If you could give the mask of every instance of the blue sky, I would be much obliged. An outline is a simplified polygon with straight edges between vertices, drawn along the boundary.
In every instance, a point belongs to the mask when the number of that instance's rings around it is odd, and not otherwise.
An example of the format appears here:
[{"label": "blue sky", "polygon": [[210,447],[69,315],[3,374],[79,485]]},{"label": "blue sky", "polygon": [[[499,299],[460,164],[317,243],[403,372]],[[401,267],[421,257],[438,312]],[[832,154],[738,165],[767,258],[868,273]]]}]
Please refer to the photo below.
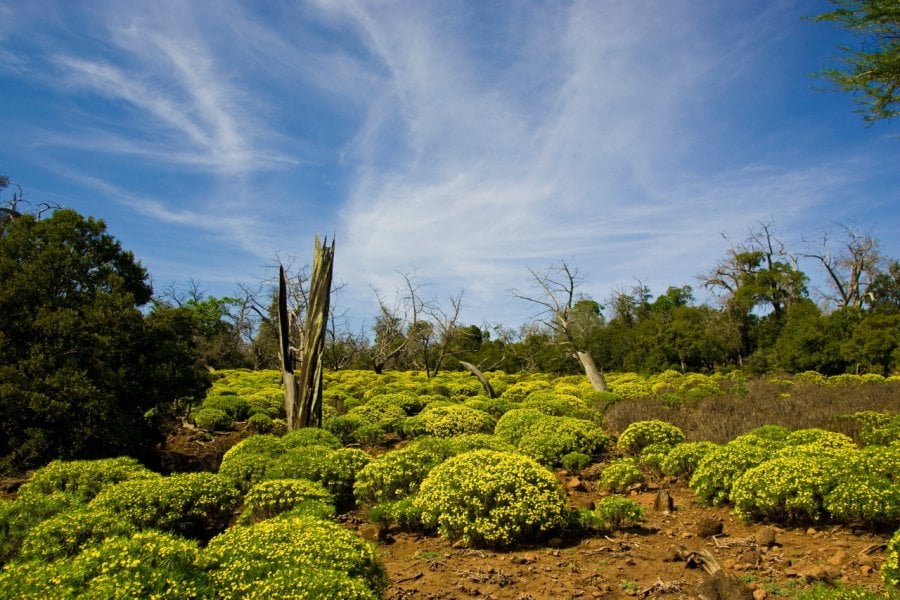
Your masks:
[{"label": "blue sky", "polygon": [[358,323],[376,314],[374,287],[389,299],[402,282],[397,272],[415,272],[425,294],[443,300],[463,289],[465,322],[520,324],[534,312],[509,293],[529,286],[528,266],[540,269],[565,259],[586,277],[582,290],[600,300],[640,279],[657,295],[670,286],[693,285],[728,249],[722,233],[740,241],[757,221],[775,221],[779,235],[793,247],[851,220],[880,240],[884,255],[900,258],[900,127],[892,122],[865,128],[849,94],[819,92],[811,75],[838,54],[836,45],[854,41],[834,26],[802,19],[829,10],[827,1],[471,1],[104,1],[0,0],[0,172],[12,176],[32,202],[55,202],[104,219],[112,232],[150,271],[156,288],[185,287],[193,277],[209,294],[225,295],[263,275],[276,256],[309,262],[314,233],[337,237],[335,278],[347,284],[336,301]]}]

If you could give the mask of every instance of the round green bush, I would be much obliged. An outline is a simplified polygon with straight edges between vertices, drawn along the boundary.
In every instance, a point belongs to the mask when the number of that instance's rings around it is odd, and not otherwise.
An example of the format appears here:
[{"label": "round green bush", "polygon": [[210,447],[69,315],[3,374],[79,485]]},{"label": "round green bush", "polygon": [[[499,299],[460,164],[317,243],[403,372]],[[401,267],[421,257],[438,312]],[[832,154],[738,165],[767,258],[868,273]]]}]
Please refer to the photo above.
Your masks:
[{"label": "round green bush", "polygon": [[607,467],[602,470],[598,485],[603,489],[617,493],[625,492],[630,486],[643,483],[645,479],[643,474],[638,467],[636,459],[632,458],[623,458],[612,461]]},{"label": "round green bush", "polygon": [[795,456],[773,458],[747,470],[734,480],[730,496],[735,505],[735,513],[746,521],[757,520],[789,524],[803,524],[818,521],[826,515],[822,500],[835,484],[834,479],[838,466],[830,458],[806,454]]},{"label": "round green bush", "polygon": [[601,428],[592,422],[573,417],[554,417],[546,416],[529,426],[519,441],[518,448],[520,452],[547,466],[558,466],[565,455],[574,452],[595,456],[605,451],[610,444],[610,439]]},{"label": "round green bush", "polygon": [[197,543],[169,534],[156,531],[143,531],[129,536],[108,538],[101,543],[89,546],[72,558],[48,562],[31,561],[10,564],[0,572],[0,597],[38,600],[48,598],[154,598],[175,600],[213,597],[214,593],[209,579],[201,566]]},{"label": "round green bush", "polygon": [[447,406],[430,407],[423,412],[421,416],[426,433],[436,437],[447,438],[463,434],[492,433],[497,421],[488,413],[461,405],[451,405]]},{"label": "round green bush", "polygon": [[882,567],[882,578],[885,588],[890,594],[900,590],[900,530],[896,531],[888,543],[886,550],[885,561]]},{"label": "round green bush", "polygon": [[406,415],[411,416],[417,414],[426,406],[427,402],[425,397],[408,392],[394,392],[372,396],[368,401],[374,405],[381,405],[386,404],[400,407]]},{"label": "round green bush", "polygon": [[855,449],[856,445],[851,438],[841,433],[814,428],[808,428],[794,431],[790,433],[784,441],[786,446],[807,446],[812,445],[819,448],[851,449]]},{"label": "round green bush", "polygon": [[286,450],[280,439],[270,435],[253,435],[243,440],[228,450],[224,455],[218,471],[219,476],[228,481],[243,494],[254,484],[264,479],[268,470],[272,464],[276,464],[278,458],[285,454]]},{"label": "round green bush", "polygon": [[83,547],[103,541],[107,538],[121,536],[129,537],[137,530],[132,523],[109,511],[83,506],[60,512],[36,525],[29,531],[22,544],[20,555],[22,560],[35,560],[48,562],[61,558],[70,557],[79,553]]},{"label": "round green bush", "polygon": [[398,500],[416,493],[422,482],[433,468],[448,458],[451,454],[445,445],[424,444],[419,442],[415,442],[407,446],[380,456],[369,463],[358,473],[354,486],[354,493],[358,504],[372,505],[388,501]]},{"label": "round green bush", "polygon": [[508,411],[499,419],[494,430],[494,435],[514,445],[518,445],[522,437],[530,426],[536,422],[549,417],[537,409],[529,408],[517,408]]},{"label": "round green bush", "polygon": [[646,446],[641,450],[639,460],[640,466],[651,470],[658,475],[662,472],[662,463],[674,447],[667,443],[654,443]]},{"label": "round green bush", "polygon": [[248,419],[248,426],[250,430],[257,434],[263,434],[272,432],[274,426],[272,418],[266,414],[261,412],[252,414]]},{"label": "round green bush", "polygon": [[[603,498],[599,501],[587,521],[591,528],[602,530],[614,530],[635,525],[643,520],[643,510],[640,504],[622,496],[614,495]],[[584,516],[581,520],[584,524]]]},{"label": "round green bush", "polygon": [[333,495],[336,506],[342,510],[351,508],[354,503],[353,487],[358,474],[372,459],[370,455],[363,451],[355,448],[340,448],[335,450],[322,446],[306,446],[293,449],[270,463],[265,472],[265,479],[303,478],[320,483]]},{"label": "round green bush", "polygon": [[135,459],[130,457],[120,457],[106,459],[65,461],[55,460],[35,472],[31,480],[20,488],[19,495],[38,494],[50,494],[56,492],[63,492],[87,503],[105,487],[125,480],[157,478],[161,475],[148,469]]},{"label": "round green bush", "polygon": [[589,455],[579,452],[570,452],[570,453],[563,455],[560,461],[562,467],[571,472],[578,472],[585,468],[591,463],[592,457]]},{"label": "round green bush", "polygon": [[234,527],[211,540],[204,553],[218,597],[223,599],[314,598],[331,598],[376,600],[388,584],[386,574],[375,550],[368,543],[340,525],[310,516],[287,516],[268,520],[246,527]]},{"label": "round green bush", "polygon": [[[504,440],[492,435],[482,434],[464,434],[449,438],[441,439],[440,448],[443,453],[445,448],[447,456],[451,456],[461,454],[473,450],[484,449],[507,452],[511,452],[516,450],[516,448]],[[420,446],[426,446],[432,442],[428,438],[424,438],[419,441]]]},{"label": "round green bush", "polygon": [[279,389],[276,388],[269,391],[263,390],[243,396],[249,405],[249,414],[265,414],[273,419],[284,418],[285,414],[284,403],[284,393]]},{"label": "round green bush", "polygon": [[358,441],[354,437],[355,431],[365,424],[363,417],[357,414],[346,414],[344,415],[337,415],[329,417],[323,419],[323,428],[329,431],[339,438],[344,445]]},{"label": "round green bush", "polygon": [[503,547],[549,534],[564,528],[568,518],[567,504],[561,489],[553,474],[533,460],[518,454],[483,450],[476,450],[451,458],[434,468],[423,483],[413,502],[414,506],[422,511],[422,522],[427,526],[436,526],[441,535],[474,546]]},{"label": "round green bush", "polygon": [[241,421],[245,420],[250,416],[251,406],[249,402],[241,396],[235,395],[210,395],[201,402],[200,409],[217,409],[223,411],[234,421]]},{"label": "round green bush", "polygon": [[489,398],[485,396],[477,396],[464,402],[464,406],[486,412],[496,419],[498,419],[505,413],[512,408],[513,404],[505,399],[499,398]]},{"label": "round green bush", "polygon": [[708,452],[697,465],[689,484],[700,502],[712,505],[721,505],[728,500],[735,480],[746,471],[770,459],[780,444],[751,436],[739,436],[724,446],[717,447]]},{"label": "round green bush", "polygon": [[[239,521],[245,523],[256,523],[295,509],[298,505],[307,504],[330,505],[334,502],[331,495],[322,485],[306,479],[272,479],[255,484],[246,495],[244,501],[244,508]],[[316,513],[333,514],[333,507],[329,510],[313,506],[311,510]]]},{"label": "round green bush", "polygon": [[407,416],[406,412],[400,405],[393,403],[391,399],[383,396],[373,398],[364,404],[350,409],[347,413],[348,416],[356,416],[361,418],[363,426],[372,426],[380,428],[385,431],[396,431],[399,426]]},{"label": "round green bush", "polygon": [[197,427],[209,431],[224,430],[232,428],[233,420],[225,411],[215,408],[201,408],[192,414],[191,418]]},{"label": "round green bush", "polygon": [[685,441],[685,436],[681,429],[670,423],[658,420],[632,422],[620,436],[617,443],[619,449],[631,455],[639,455],[644,448],[652,444],[667,444],[672,447]]},{"label": "round green bush", "polygon": [[556,416],[574,417],[588,420],[592,419],[598,415],[581,399],[573,395],[560,393],[550,390],[543,390],[530,393],[522,403],[520,407],[536,409],[547,415]]},{"label": "round green bush", "polygon": [[206,540],[225,528],[240,502],[240,493],[225,479],[213,473],[179,473],[155,479],[125,481],[105,489],[88,505],[96,509],[112,512],[127,520],[139,529],[151,528]]},{"label": "round green bush", "polygon": [[306,427],[304,428],[296,429],[284,435],[281,439],[281,443],[284,448],[288,450],[295,448],[306,446],[324,446],[332,449],[336,449],[342,446],[340,439],[333,433],[325,429],[312,427]]},{"label": "round green bush", "polygon": [[682,478],[690,478],[700,460],[709,452],[718,446],[714,443],[706,441],[699,442],[685,442],[674,447],[666,456],[663,460],[660,466],[664,475]]}]

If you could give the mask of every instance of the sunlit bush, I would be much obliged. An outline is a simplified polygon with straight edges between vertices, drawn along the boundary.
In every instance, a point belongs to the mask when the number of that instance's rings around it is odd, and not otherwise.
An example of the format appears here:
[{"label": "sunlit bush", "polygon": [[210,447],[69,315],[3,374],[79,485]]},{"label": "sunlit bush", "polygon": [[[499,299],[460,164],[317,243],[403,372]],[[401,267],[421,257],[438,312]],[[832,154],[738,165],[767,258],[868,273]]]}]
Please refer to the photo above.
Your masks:
[{"label": "sunlit bush", "polygon": [[621,458],[613,461],[603,469],[597,486],[608,491],[616,493],[620,493],[624,492],[631,486],[637,484],[642,484],[645,480],[644,476],[638,467],[636,459],[630,458]]},{"label": "sunlit bush", "polygon": [[299,447],[308,446],[325,446],[332,449],[336,449],[342,446],[339,438],[331,432],[324,429],[313,427],[304,427],[292,431],[284,435],[281,439],[281,445],[287,450]]},{"label": "sunlit bush", "polygon": [[681,478],[690,478],[701,459],[709,452],[718,446],[711,442],[703,441],[701,442],[685,442],[674,447],[666,456],[663,460],[660,465],[663,474]]},{"label": "sunlit bush", "polygon": [[244,501],[244,508],[240,517],[240,523],[256,523],[295,509],[299,506],[304,505],[304,511],[320,516],[334,515],[333,497],[322,485],[306,479],[272,479],[255,484],[246,495]]},{"label": "sunlit bush", "polygon": [[83,506],[62,511],[34,526],[23,540],[20,554],[21,560],[37,560],[47,562],[76,555],[83,547],[100,542],[109,537],[129,536],[136,531],[136,527],[127,520],[112,512],[87,506]]},{"label": "sunlit bush", "polygon": [[488,433],[492,432],[496,424],[496,419],[486,412],[462,405],[452,405],[426,409],[421,416],[423,425],[426,433],[436,437],[447,438],[457,435],[465,434]]},{"label": "sunlit bush", "polygon": [[642,521],[644,512],[640,504],[623,496],[613,495],[600,500],[594,510],[582,510],[578,518],[583,528],[608,531],[636,525]]},{"label": "sunlit bush", "polygon": [[498,421],[494,431],[494,435],[514,445],[518,445],[521,439],[530,426],[538,421],[549,418],[549,416],[536,409],[530,408],[517,408],[509,411],[502,416]]},{"label": "sunlit bush", "polygon": [[89,506],[117,514],[140,529],[149,528],[205,539],[225,528],[240,502],[240,494],[227,480],[213,473],[179,473],[166,477],[151,479],[125,481],[105,489],[92,500]]},{"label": "sunlit bush", "polygon": [[617,445],[620,450],[632,455],[639,455],[646,446],[662,443],[674,446],[681,443],[685,440],[685,436],[681,429],[670,423],[658,420],[637,421],[629,425],[619,437]]},{"label": "sunlit bush", "polygon": [[380,456],[368,464],[358,473],[354,486],[354,493],[358,504],[372,505],[388,501],[398,500],[416,493],[422,482],[431,470],[452,454],[445,445],[426,445],[419,442],[415,442],[407,446]]},{"label": "sunlit bush", "polygon": [[248,527],[235,527],[212,539],[203,553],[219,599],[320,598],[339,598],[349,600],[376,600],[387,585],[387,577],[376,552],[368,543],[340,525],[310,516],[288,516],[266,520]]},{"label": "sunlit bush", "polygon": [[503,547],[518,542],[534,539],[562,529],[567,522],[568,514],[565,498],[554,475],[534,461],[519,454],[480,450],[455,456],[434,468],[422,485],[412,504],[422,511],[422,521],[427,526],[436,526],[441,535],[474,546]]},{"label": "sunlit bush", "polygon": [[125,457],[107,459],[64,461],[56,460],[37,470],[31,480],[20,488],[19,495],[38,494],[50,494],[54,492],[63,492],[86,502],[90,500],[105,487],[126,480],[156,478],[161,475],[146,468],[134,458]]},{"label": "sunlit bush", "polygon": [[609,447],[611,440],[601,428],[592,422],[572,417],[545,417],[531,424],[519,441],[518,448],[520,452],[547,466],[559,465],[563,456],[575,452],[593,456],[601,454]]},{"label": "sunlit bush", "polygon": [[11,501],[0,501],[0,564],[4,563],[17,555],[24,540],[31,530],[42,521],[62,512],[83,505],[77,498],[61,492],[56,492],[49,494],[24,494]]},{"label": "sunlit bush", "polygon": [[233,424],[233,419],[223,410],[216,408],[201,408],[191,414],[191,419],[198,428],[209,431],[213,431],[230,429]]},{"label": "sunlit bush", "polygon": [[717,447],[708,452],[697,465],[689,484],[700,502],[717,506],[724,503],[729,499],[734,481],[746,471],[767,461],[780,445],[765,438],[747,435],[737,438],[726,445]]},{"label": "sunlit bush", "polygon": [[898,530],[889,541],[886,550],[885,561],[882,567],[882,579],[886,590],[892,593],[896,591],[900,591],[900,530]]}]

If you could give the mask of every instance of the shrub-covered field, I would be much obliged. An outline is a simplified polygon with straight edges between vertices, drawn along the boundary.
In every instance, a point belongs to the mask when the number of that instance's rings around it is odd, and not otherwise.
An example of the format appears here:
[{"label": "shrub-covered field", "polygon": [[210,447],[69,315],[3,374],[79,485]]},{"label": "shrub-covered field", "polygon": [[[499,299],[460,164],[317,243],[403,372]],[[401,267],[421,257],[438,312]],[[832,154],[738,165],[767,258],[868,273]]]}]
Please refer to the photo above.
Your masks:
[{"label": "shrub-covered field", "polygon": [[[609,392],[595,392],[583,377],[486,373],[497,397],[490,398],[474,377],[454,372],[428,378],[419,373],[343,371],[326,374],[324,428],[286,433],[278,372],[219,371],[205,401],[192,412],[192,424],[210,434],[239,427],[248,436],[225,454],[217,473],[157,474],[128,458],[51,463],[39,470],[14,499],[0,502],[0,598],[95,597],[243,598],[380,598],[388,582],[374,545],[340,524],[336,516],[353,510],[381,528],[440,536],[462,546],[500,550],[557,540],[582,539],[641,524],[644,512],[628,495],[666,477],[688,484],[699,502],[728,508],[743,521],[790,527],[844,525],[888,535],[900,527],[900,382],[897,378],[804,376],[750,381],[737,374],[711,376],[666,372],[653,377],[608,373]],[[570,507],[558,475],[563,468],[571,474],[594,472],[600,497],[594,507]],[[887,589],[897,585],[897,534],[886,551],[882,574]]]}]

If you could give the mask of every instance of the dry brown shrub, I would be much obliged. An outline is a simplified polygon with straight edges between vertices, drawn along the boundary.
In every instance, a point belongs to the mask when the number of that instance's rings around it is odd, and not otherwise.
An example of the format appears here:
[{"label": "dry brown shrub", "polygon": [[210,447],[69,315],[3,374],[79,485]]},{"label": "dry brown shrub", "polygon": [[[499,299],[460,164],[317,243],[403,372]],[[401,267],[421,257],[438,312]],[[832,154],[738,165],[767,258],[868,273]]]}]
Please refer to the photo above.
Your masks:
[{"label": "dry brown shrub", "polygon": [[781,425],[793,430],[814,427],[845,433],[858,441],[858,427],[853,421],[840,417],[861,411],[874,411],[896,413],[900,410],[900,382],[861,385],[856,387],[838,387],[807,384],[788,384],[757,379],[747,383],[745,395],[725,394],[679,404],[664,403],[656,399],[622,400],[604,412],[605,423],[612,431],[621,432],[632,422],[655,419],[665,420],[681,428],[689,441],[709,441],[724,443],[756,427],[770,424]]}]

